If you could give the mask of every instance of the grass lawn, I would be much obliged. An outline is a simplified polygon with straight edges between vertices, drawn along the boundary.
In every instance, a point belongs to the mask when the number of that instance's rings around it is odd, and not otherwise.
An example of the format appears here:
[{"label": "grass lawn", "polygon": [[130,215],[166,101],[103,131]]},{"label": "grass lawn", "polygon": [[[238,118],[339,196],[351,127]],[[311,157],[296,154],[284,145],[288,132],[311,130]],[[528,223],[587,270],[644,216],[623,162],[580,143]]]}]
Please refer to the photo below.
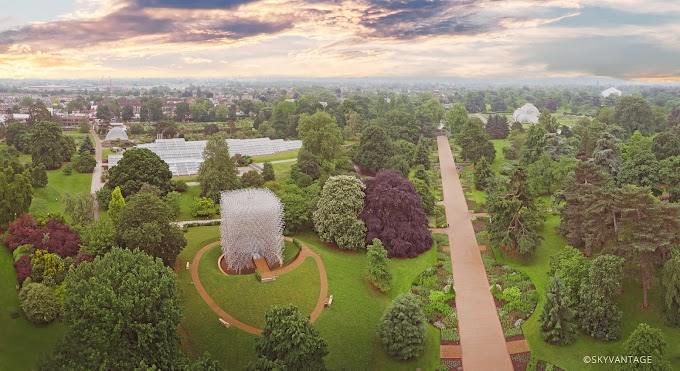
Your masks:
[{"label": "grass lawn", "polygon": [[506,138],[507,139],[492,140],[492,144],[493,143],[496,150],[496,157],[491,165],[491,169],[497,174],[499,173],[501,167],[506,161],[503,155],[502,149],[510,146],[510,141]]},{"label": "grass lawn", "polygon": [[292,162],[277,163],[272,165],[275,172],[275,178],[277,182],[283,183],[289,179],[290,179],[291,170],[292,166],[296,164],[296,161],[290,161]]},{"label": "grass lawn", "polygon": [[[312,233],[295,236],[322,257],[327,271],[330,294],[334,295],[333,306],[325,310],[314,324],[328,344],[330,354],[324,359],[329,368],[335,370],[414,370],[419,367],[425,370],[433,370],[439,363],[439,337],[438,330],[428,325],[426,353],[419,359],[407,362],[396,361],[386,355],[376,334],[378,322],[391,300],[399,294],[409,290],[412,282],[419,273],[436,262],[436,249],[432,250],[414,259],[394,259],[390,261],[390,270],[394,277],[392,290],[387,294],[381,294],[363,279],[363,272],[366,262],[365,253],[339,251],[327,247]],[[243,370],[254,357],[254,344],[256,337],[234,328],[226,328],[218,323],[218,318],[203,301],[194,288],[189,271],[182,268],[178,272],[181,287],[180,300],[184,310],[182,325],[188,335],[183,343],[189,354],[200,354],[207,351],[227,369]],[[219,239],[219,226],[189,228],[187,233],[188,245],[179,256],[178,267],[184,267],[187,261],[191,261],[198,250],[207,244]],[[314,264],[305,277],[299,278],[301,287],[308,287],[304,280],[319,279]],[[308,261],[294,271],[281,276],[279,280],[284,279],[286,275],[293,275],[312,261]],[[318,283],[312,296],[317,297]]]},{"label": "grass lawn", "polygon": [[[38,327],[29,322],[20,310],[18,296],[15,289],[16,279],[11,252],[4,246],[0,245],[0,328],[2,332],[0,339],[0,370],[29,370],[34,368],[38,359],[51,350],[58,339],[64,331],[65,327],[59,320],[49,325]],[[10,314],[16,312],[22,313],[19,318],[11,318]]]},{"label": "grass lawn", "polygon": [[260,328],[264,327],[264,312],[273,305],[283,306],[293,304],[298,306],[303,314],[309,315],[317,303],[320,287],[319,273],[316,264],[313,259],[309,258],[300,266],[292,271],[277,277],[276,281],[268,283],[261,283],[255,278],[255,274],[227,276],[218,269],[217,262],[222,252],[219,246],[215,246],[203,255],[199,267],[199,275],[202,283],[207,292],[219,306],[235,318],[247,324]]},{"label": "grass lawn", "polygon": [[107,160],[109,156],[109,155],[113,155],[116,154],[115,152],[108,148],[103,148],[102,155],[103,160]]},{"label": "grass lawn", "polygon": [[190,175],[188,176],[180,176],[172,177],[172,180],[181,180],[185,182],[197,182],[198,180],[198,175]]},{"label": "grass lawn", "polygon": [[39,188],[35,188],[33,200],[29,210],[30,213],[59,213],[63,214],[64,210],[63,199],[66,193],[75,194],[89,193],[91,185],[92,175],[91,173],[82,174],[75,171],[69,176],[64,175],[61,169],[47,171],[48,183],[46,187]]},{"label": "grass lawn", "polygon": [[252,157],[254,162],[263,163],[261,162],[273,161],[293,159],[296,159],[298,155],[299,149],[284,151],[268,155],[256,156]]},{"label": "grass lawn", "polygon": [[[200,219],[202,218],[193,217],[191,214],[191,206],[194,201],[194,197],[200,197],[201,190],[200,186],[191,186],[187,188],[187,191],[180,193],[180,214],[178,218],[179,221]],[[216,213],[211,216],[203,219],[212,219],[218,215]]]},{"label": "grass lawn", "polygon": [[297,245],[290,241],[286,240],[284,240],[284,252],[283,256],[284,266],[292,262],[300,250],[300,249]]}]

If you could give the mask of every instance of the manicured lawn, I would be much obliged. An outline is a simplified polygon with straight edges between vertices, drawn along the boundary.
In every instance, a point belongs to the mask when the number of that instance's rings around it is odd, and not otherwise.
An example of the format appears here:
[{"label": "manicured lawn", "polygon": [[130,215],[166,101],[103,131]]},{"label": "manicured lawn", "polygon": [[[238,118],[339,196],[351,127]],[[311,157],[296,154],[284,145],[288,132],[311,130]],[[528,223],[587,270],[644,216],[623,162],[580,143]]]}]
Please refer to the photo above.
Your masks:
[{"label": "manicured lawn", "polygon": [[[202,218],[193,217],[191,214],[191,206],[194,201],[194,197],[200,197],[201,190],[200,186],[191,186],[184,192],[180,193],[180,207],[181,211],[178,220],[182,221],[187,220],[191,220],[200,219]],[[213,214],[212,216],[202,219],[209,219],[216,218],[218,214]]]},{"label": "manicured lawn", "polygon": [[299,150],[295,149],[296,150],[291,150],[272,154],[268,155],[257,156],[253,156],[253,161],[256,162],[263,163],[261,162],[273,161],[293,159],[297,158]]},{"label": "manicured lawn", "polygon": [[[328,344],[330,354],[324,359],[331,370],[414,370],[419,367],[425,370],[433,370],[439,363],[439,341],[438,330],[428,325],[428,341],[425,354],[419,359],[408,362],[399,362],[387,356],[376,334],[378,322],[391,300],[399,294],[409,290],[412,282],[421,271],[436,263],[436,250],[432,250],[414,259],[391,259],[390,270],[394,277],[392,289],[388,294],[381,294],[363,279],[363,272],[366,262],[365,253],[340,251],[326,247],[312,232],[296,237],[321,256],[327,271],[329,291],[335,298],[332,307],[326,308],[314,324]],[[201,299],[192,284],[190,272],[184,268],[187,261],[192,261],[196,252],[205,245],[219,239],[219,226],[189,228],[187,233],[188,245],[180,255],[178,264],[181,290],[180,298],[184,311],[183,326],[189,335],[189,340],[184,342],[191,354],[200,354],[207,351],[226,368],[238,370],[245,369],[254,356],[254,344],[256,337],[234,328],[226,328],[218,323],[218,318]],[[303,281],[312,279],[318,274],[313,264],[313,269],[300,279],[300,285],[307,286]],[[280,277],[282,279],[304,268],[304,264],[295,270]],[[313,296],[318,295],[318,285]]]},{"label": "manicured lawn", "polygon": [[198,175],[191,175],[189,176],[178,176],[171,178],[174,180],[181,180],[185,182],[197,182],[198,180]]},{"label": "manicured lawn", "polygon": [[[30,154],[26,154],[19,152],[18,161],[21,163],[27,163],[31,162],[31,156]],[[9,148],[8,147],[7,143],[3,140],[4,141],[0,141],[0,150],[6,150]]]},{"label": "manicured lawn", "polygon": [[[38,360],[45,354],[50,351],[58,339],[64,332],[65,327],[59,320],[47,326],[38,327],[27,321],[20,309],[18,297],[15,287],[16,283],[16,276],[14,271],[12,253],[4,246],[0,245],[0,328],[2,332],[0,336],[0,370],[29,370],[34,368]],[[16,312],[21,313],[19,318],[11,318],[11,314]]]},{"label": "manicured lawn", "polygon": [[300,248],[292,242],[285,239],[284,244],[285,244],[283,257],[284,265],[286,265],[294,260],[294,259],[300,250]]},{"label": "manicured lawn", "polygon": [[48,186],[40,188],[35,188],[33,201],[29,210],[30,213],[59,213],[63,214],[64,210],[63,200],[66,193],[75,194],[89,193],[91,185],[92,175],[91,173],[82,174],[75,171],[69,176],[64,175],[62,169],[48,171]]},{"label": "manicured lawn", "polygon": [[296,164],[296,161],[290,161],[292,162],[287,162],[272,164],[275,174],[276,181],[282,183],[289,179],[290,179],[291,167]]},{"label": "manicured lawn", "polygon": [[506,139],[492,140],[493,143],[496,150],[496,157],[491,165],[491,169],[495,172],[494,173],[498,174],[502,165],[507,161],[504,159],[502,149],[511,145],[509,141],[506,137]]},{"label": "manicured lawn", "polygon": [[268,283],[262,283],[255,278],[255,274],[227,276],[218,269],[217,262],[222,252],[219,246],[215,246],[203,255],[199,267],[199,276],[203,285],[207,292],[219,306],[235,318],[247,324],[260,328],[264,326],[264,312],[273,305],[297,305],[303,313],[309,315],[315,307],[319,296],[320,284],[318,269],[313,259],[309,258],[300,266],[292,271],[277,277],[276,281]]},{"label": "manicured lawn", "polygon": [[102,155],[103,160],[104,160],[108,159],[109,155],[114,155],[115,153],[115,152],[108,148],[103,148]]}]

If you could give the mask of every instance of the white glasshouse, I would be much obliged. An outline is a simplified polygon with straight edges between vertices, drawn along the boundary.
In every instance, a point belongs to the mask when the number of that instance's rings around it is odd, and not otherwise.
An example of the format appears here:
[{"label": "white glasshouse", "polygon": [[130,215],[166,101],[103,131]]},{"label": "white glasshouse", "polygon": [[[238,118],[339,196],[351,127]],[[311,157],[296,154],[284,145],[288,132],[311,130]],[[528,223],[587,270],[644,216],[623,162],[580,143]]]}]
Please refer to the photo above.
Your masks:
[{"label": "white glasshouse", "polygon": [[[175,138],[173,139],[158,139],[153,143],[140,144],[135,148],[145,148],[152,151],[168,164],[173,176],[193,175],[198,174],[198,170],[203,160],[203,154],[207,141],[187,141],[183,138]],[[272,140],[269,138],[255,138],[253,139],[226,139],[229,149],[230,155],[238,154],[252,156],[266,155],[301,148],[302,146],[302,141],[298,140],[285,141],[281,139]],[[109,168],[114,167],[123,156],[121,155],[109,155],[108,160]]]},{"label": "white glasshouse", "polygon": [[128,140],[128,136],[125,130],[121,127],[113,127],[107,134],[104,141],[108,141],[121,140],[126,141]]},{"label": "white glasshouse", "polygon": [[622,94],[623,93],[619,90],[613,87],[611,87],[601,92],[601,95],[604,97],[608,97],[613,94],[616,95],[621,96]]},{"label": "white glasshouse", "polygon": [[539,119],[540,112],[532,103],[527,103],[513,112],[513,119],[518,122],[523,123],[529,123],[534,124],[538,123]]}]

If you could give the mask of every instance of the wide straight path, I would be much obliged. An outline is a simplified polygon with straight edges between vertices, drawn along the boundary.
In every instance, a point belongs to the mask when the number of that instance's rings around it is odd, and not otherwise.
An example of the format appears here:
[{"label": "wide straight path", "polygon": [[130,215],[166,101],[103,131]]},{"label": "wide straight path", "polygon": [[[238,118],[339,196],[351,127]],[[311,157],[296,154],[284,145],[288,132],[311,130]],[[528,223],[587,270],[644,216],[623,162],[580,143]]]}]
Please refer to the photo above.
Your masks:
[{"label": "wide straight path", "polygon": [[445,211],[449,227],[445,229],[449,237],[456,297],[456,306],[459,322],[459,329],[463,368],[468,371],[487,370],[513,370],[503,332],[492,296],[489,290],[489,285],[459,177],[447,136],[438,136],[438,149],[442,180]]},{"label": "wide straight path", "polygon": [[95,157],[97,164],[94,169],[92,176],[91,189],[91,193],[94,198],[94,208],[95,218],[98,219],[99,218],[100,210],[98,203],[96,199],[96,192],[103,187],[103,183],[101,181],[103,161],[103,151],[102,142],[97,133],[95,132],[93,127],[90,127],[90,134],[93,136],[95,148]]}]

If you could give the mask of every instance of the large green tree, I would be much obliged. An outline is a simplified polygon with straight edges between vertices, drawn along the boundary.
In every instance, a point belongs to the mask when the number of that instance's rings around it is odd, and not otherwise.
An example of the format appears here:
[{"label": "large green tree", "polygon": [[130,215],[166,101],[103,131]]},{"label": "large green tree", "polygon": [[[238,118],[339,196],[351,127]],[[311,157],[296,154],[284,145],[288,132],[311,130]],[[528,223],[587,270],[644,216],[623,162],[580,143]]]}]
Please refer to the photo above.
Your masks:
[{"label": "large green tree", "polygon": [[402,139],[414,143],[417,141],[420,135],[420,131],[418,127],[414,122],[414,115],[405,108],[402,107],[393,109],[380,116],[377,120],[377,123],[385,129],[390,137],[395,140],[398,139]]},{"label": "large green tree", "polygon": [[546,292],[546,299],[543,305],[543,311],[540,316],[539,320],[541,327],[541,334],[544,340],[550,344],[563,345],[572,343],[576,338],[578,326],[574,318],[575,314],[572,308],[572,300],[567,294],[567,287],[560,278],[552,277],[549,286]]},{"label": "large green tree", "polygon": [[385,128],[377,125],[371,125],[366,129],[362,135],[361,141],[354,157],[355,162],[372,172],[376,172],[387,167],[388,163],[395,153],[393,144]]},{"label": "large green tree", "polygon": [[663,267],[661,280],[662,288],[662,294],[663,310],[665,313],[668,323],[673,326],[680,326],[680,254],[676,251],[671,256],[671,258],[666,261]]},{"label": "large green tree", "polygon": [[590,268],[591,261],[586,259],[578,249],[570,246],[566,246],[556,254],[550,257],[550,270],[549,275],[559,279],[564,283],[565,287],[564,295],[568,297],[572,300],[572,304],[576,304],[579,296],[579,291],[582,284],[588,276]]},{"label": "large green tree", "polygon": [[365,185],[356,177],[348,175],[341,175],[329,178],[324,185],[318,203],[318,209],[313,213],[314,226],[322,240],[328,242],[335,242],[341,249],[359,249],[365,246],[366,227],[358,215],[364,207],[364,193]]},{"label": "large green tree", "polygon": [[638,130],[645,134],[653,133],[659,129],[653,112],[650,106],[644,98],[632,95],[626,95],[617,103],[613,117],[613,121],[631,134]]},{"label": "large green tree", "polygon": [[378,332],[383,346],[389,355],[401,360],[406,360],[419,357],[424,352],[426,340],[425,333],[425,317],[421,309],[412,294],[402,294],[396,297],[380,321]]},{"label": "large green tree", "polygon": [[462,131],[465,125],[469,120],[469,115],[464,105],[458,102],[444,114],[446,124],[448,129],[451,134],[456,135]]},{"label": "large green tree", "polygon": [[179,252],[185,247],[187,242],[180,228],[172,223],[171,217],[172,213],[160,198],[150,193],[140,193],[129,197],[116,223],[117,238],[120,246],[132,249],[139,248],[150,255],[156,257],[161,258],[166,265],[172,266]]},{"label": "large green tree", "polygon": [[56,123],[44,121],[37,123],[32,131],[30,150],[34,167],[42,163],[48,169],[57,169],[75,153],[75,144],[71,138],[64,138],[61,127]]},{"label": "large green tree", "polygon": [[17,172],[13,167],[9,166],[5,168],[0,168],[0,226],[5,226],[10,222],[14,220],[22,214],[27,213],[31,204],[34,190],[32,186],[31,175],[27,169],[21,172]]},{"label": "large green tree", "polygon": [[637,130],[622,146],[622,165],[617,175],[617,179],[620,184],[631,184],[643,187],[651,187],[656,194],[660,194],[660,164],[652,150],[652,139],[644,136]]},{"label": "large green tree", "polygon": [[285,138],[294,137],[297,132],[297,124],[298,118],[296,114],[296,106],[295,102],[281,101],[275,105],[272,112],[271,121],[273,127],[276,131],[277,136]]},{"label": "large green tree", "polygon": [[235,161],[230,157],[228,145],[225,140],[217,137],[211,137],[207,143],[203,154],[204,160],[199,169],[198,178],[201,188],[201,196],[212,199],[216,203],[220,203],[220,194],[222,191],[233,190],[240,187],[238,175],[238,170]]},{"label": "large green tree", "polygon": [[547,132],[543,125],[537,124],[530,126],[526,133],[526,140],[523,145],[521,151],[520,162],[525,165],[528,165],[538,160],[545,151],[545,136]]},{"label": "large green tree", "polygon": [[618,365],[617,370],[624,371],[638,371],[642,370],[655,371],[667,371],[672,369],[666,355],[667,344],[660,329],[652,327],[645,323],[640,323],[637,328],[633,331],[623,344],[621,353],[625,355],[632,355],[641,358],[648,356],[652,361],[648,363],[623,363]]},{"label": "large green tree", "polygon": [[317,112],[312,115],[305,113],[300,115],[298,123],[298,135],[302,142],[303,148],[308,151],[320,160],[322,164],[332,162],[338,157],[339,149],[343,142],[342,130],[338,126],[334,118],[325,112]]},{"label": "large green tree", "polygon": [[74,225],[79,225],[84,226],[90,224],[94,219],[94,200],[92,195],[86,193],[76,194],[71,194],[67,193],[64,197],[64,213],[71,217]]},{"label": "large green tree", "polygon": [[587,277],[581,286],[579,293],[579,300],[578,317],[581,330],[588,335],[600,340],[612,341],[620,338],[620,329],[619,324],[621,317],[621,311],[616,305],[615,299],[620,293],[623,274],[623,265],[624,259],[613,255],[600,255],[593,260]]},{"label": "large green tree", "polygon": [[[264,368],[272,370],[307,370],[312,371],[327,370],[323,359],[328,353],[327,344],[321,337],[318,332],[296,306],[279,307],[275,306],[265,312],[265,324],[260,337],[256,340],[255,349],[258,359],[258,364],[276,365],[276,368]],[[250,369],[262,369],[257,366]]]},{"label": "large green tree", "polygon": [[138,192],[145,183],[158,187],[164,194],[172,190],[172,186],[171,182],[172,174],[167,163],[150,150],[143,148],[133,148],[128,150],[123,154],[123,158],[113,167],[109,171],[109,177],[107,185],[111,190],[120,187],[123,196],[126,197]]},{"label": "large green tree", "polygon": [[92,263],[82,263],[68,275],[65,281],[66,291],[64,302],[64,322],[66,326],[66,334],[44,369],[89,369],[108,370],[135,369],[142,364],[168,370],[179,369],[185,358],[181,350],[177,327],[181,319],[181,312],[178,296],[178,281],[172,270],[162,264],[161,259],[156,259],[138,250],[123,250],[115,248],[105,256],[95,258]]},{"label": "large green tree", "polygon": [[485,128],[491,139],[504,139],[508,137],[510,129],[507,116],[495,115],[489,116],[486,123]]},{"label": "large green tree", "polygon": [[413,158],[413,166],[421,165],[427,170],[431,169],[430,158],[430,151],[429,147],[425,138],[421,136],[417,144]]},{"label": "large green tree", "polygon": [[480,120],[477,119],[467,120],[463,128],[456,138],[456,142],[461,146],[461,157],[466,160],[476,163],[484,156],[488,162],[492,162],[495,158],[496,154],[495,148],[488,134],[484,129]]}]

